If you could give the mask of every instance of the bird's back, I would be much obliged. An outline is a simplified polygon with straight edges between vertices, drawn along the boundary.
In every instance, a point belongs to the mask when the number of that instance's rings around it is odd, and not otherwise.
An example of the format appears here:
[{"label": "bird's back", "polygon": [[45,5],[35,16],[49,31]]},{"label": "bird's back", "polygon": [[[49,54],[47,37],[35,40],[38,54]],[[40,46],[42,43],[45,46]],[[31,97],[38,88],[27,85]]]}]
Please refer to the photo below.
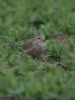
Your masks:
[{"label": "bird's back", "polygon": [[36,38],[34,38],[28,41],[28,42],[23,45],[23,48],[26,50],[27,54],[32,56],[33,57],[38,57],[43,53],[45,49],[45,45],[44,41],[41,41],[43,40]]}]

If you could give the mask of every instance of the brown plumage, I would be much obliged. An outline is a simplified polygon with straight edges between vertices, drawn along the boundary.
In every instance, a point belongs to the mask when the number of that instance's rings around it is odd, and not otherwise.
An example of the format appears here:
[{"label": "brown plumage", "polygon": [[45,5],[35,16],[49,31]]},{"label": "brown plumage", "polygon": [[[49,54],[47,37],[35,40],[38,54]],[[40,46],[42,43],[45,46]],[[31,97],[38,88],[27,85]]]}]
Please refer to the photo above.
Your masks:
[{"label": "brown plumage", "polygon": [[41,35],[38,36],[28,41],[26,42],[28,43],[24,43],[23,48],[25,51],[26,49],[26,53],[31,56],[34,57],[40,57],[44,52],[46,48],[45,37],[45,36],[41,34]]}]

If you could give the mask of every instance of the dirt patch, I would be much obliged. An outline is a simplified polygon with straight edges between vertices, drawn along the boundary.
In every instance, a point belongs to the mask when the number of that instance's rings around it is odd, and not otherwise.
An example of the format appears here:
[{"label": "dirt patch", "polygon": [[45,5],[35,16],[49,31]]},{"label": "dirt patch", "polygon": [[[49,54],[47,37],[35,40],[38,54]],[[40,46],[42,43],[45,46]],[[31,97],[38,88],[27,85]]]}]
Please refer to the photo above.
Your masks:
[{"label": "dirt patch", "polygon": [[54,40],[57,44],[58,43],[65,45],[68,45],[70,42],[70,36],[66,35],[58,35],[54,36]]}]

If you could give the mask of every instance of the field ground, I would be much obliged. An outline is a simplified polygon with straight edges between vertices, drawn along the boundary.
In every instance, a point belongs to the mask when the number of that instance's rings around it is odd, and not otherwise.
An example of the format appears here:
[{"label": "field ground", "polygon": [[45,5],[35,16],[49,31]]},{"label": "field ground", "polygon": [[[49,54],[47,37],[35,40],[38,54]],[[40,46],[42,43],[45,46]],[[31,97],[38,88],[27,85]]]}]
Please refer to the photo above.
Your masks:
[{"label": "field ground", "polygon": [[[26,100],[75,100],[75,0],[39,0],[0,0],[0,95],[6,96],[7,95],[14,96],[23,95]],[[41,60],[37,59],[33,59],[30,57],[25,56],[25,54],[23,48],[19,47],[20,46],[28,39],[29,39],[39,34],[42,33],[46,36],[46,40],[47,48],[48,55],[52,55],[47,59],[46,63]],[[56,63],[59,62],[58,64]]]}]

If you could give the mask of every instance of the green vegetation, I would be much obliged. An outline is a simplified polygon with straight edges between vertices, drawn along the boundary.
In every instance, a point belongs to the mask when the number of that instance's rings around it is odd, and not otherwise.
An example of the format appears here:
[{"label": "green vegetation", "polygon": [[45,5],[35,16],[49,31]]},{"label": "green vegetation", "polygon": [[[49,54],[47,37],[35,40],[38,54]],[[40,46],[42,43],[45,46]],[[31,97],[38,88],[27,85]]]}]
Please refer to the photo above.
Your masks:
[{"label": "green vegetation", "polygon": [[[0,95],[12,95],[10,96],[18,95],[22,95],[24,96],[26,100],[75,100],[75,49],[75,0],[0,0]],[[44,62],[37,59],[33,59],[30,57],[25,56],[25,54],[23,48],[19,47],[20,46],[28,39],[33,37],[41,33],[45,34],[46,38],[47,47],[48,53],[52,55],[52,58],[49,58],[47,63]],[[56,40],[55,36],[59,35],[67,37],[66,36],[70,37],[69,43],[66,37],[65,39],[68,43],[61,43],[62,41],[58,39]],[[58,60],[68,67],[70,70],[65,71],[61,66],[59,67],[56,63]],[[41,21],[42,24],[37,27],[37,24],[33,25],[34,20],[35,21]],[[38,71],[37,68],[41,68]],[[55,42],[58,41],[60,42]]]}]

